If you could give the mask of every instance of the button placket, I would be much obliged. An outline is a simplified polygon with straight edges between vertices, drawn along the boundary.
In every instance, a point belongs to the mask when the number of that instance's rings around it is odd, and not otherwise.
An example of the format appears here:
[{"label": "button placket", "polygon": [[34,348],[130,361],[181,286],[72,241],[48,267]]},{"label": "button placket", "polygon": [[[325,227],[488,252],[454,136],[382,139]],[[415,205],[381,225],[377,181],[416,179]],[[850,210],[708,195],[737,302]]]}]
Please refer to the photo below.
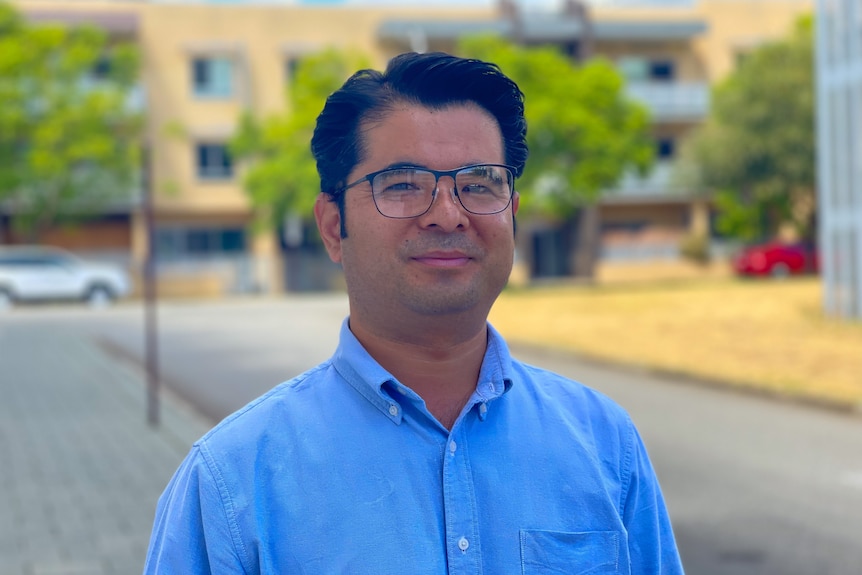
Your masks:
[{"label": "button placket", "polygon": [[478,546],[477,529],[476,504],[465,435],[463,426],[456,424],[445,447],[443,462],[443,489],[444,511],[447,546],[447,556],[451,573],[481,573],[481,553]]}]

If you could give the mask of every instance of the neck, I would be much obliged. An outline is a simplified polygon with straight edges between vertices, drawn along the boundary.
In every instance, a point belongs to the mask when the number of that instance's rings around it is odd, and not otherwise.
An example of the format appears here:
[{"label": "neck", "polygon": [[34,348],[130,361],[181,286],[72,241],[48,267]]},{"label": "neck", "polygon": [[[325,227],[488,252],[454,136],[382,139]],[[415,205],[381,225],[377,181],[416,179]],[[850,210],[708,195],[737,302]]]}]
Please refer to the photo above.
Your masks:
[{"label": "neck", "polygon": [[371,356],[402,383],[421,396],[432,415],[447,428],[451,428],[476,386],[487,344],[487,326],[483,321],[481,326],[470,331],[452,330],[452,323],[448,323],[448,330],[444,332],[414,327],[409,338],[377,330],[351,315],[350,329]]}]

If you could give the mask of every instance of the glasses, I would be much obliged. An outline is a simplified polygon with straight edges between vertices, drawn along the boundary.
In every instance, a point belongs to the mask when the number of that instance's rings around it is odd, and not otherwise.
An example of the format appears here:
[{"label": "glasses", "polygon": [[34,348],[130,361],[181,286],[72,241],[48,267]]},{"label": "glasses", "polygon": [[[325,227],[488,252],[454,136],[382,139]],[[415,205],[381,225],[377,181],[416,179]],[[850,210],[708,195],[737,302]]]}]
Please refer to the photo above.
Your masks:
[{"label": "glasses", "polygon": [[488,215],[501,212],[507,208],[512,198],[514,187],[513,167],[496,164],[479,164],[447,171],[439,171],[415,167],[390,168],[372,173],[346,186],[343,191],[367,181],[371,184],[373,201],[380,214],[390,218],[411,218],[423,215],[431,208],[438,191],[438,180],[445,175],[454,179],[453,193],[465,210],[473,214]]}]

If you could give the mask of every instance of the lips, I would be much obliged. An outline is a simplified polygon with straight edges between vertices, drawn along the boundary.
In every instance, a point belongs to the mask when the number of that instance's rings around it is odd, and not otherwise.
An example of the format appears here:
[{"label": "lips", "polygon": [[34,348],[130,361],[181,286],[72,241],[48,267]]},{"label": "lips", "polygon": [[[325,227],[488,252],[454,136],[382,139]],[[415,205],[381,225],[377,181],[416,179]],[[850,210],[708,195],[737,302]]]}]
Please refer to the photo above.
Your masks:
[{"label": "lips", "polygon": [[448,268],[459,267],[468,264],[472,259],[469,255],[459,251],[432,251],[416,255],[411,258],[416,261],[423,264],[435,267]]}]

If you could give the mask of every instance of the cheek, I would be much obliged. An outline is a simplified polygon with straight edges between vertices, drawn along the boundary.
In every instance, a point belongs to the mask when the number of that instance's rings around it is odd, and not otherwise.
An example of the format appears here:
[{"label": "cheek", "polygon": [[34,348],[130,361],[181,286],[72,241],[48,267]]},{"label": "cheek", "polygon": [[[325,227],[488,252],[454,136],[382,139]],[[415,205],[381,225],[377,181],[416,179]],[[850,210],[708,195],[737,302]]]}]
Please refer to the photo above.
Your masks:
[{"label": "cheek", "polygon": [[356,210],[353,217],[348,216],[346,220],[348,236],[342,243],[343,260],[342,265],[346,268],[351,267],[360,273],[367,273],[369,269],[381,269],[387,266],[387,263],[395,259],[403,246],[404,240],[391,230],[385,221],[376,221],[374,214],[360,213]]},{"label": "cheek", "polygon": [[514,221],[511,212],[507,211],[496,219],[493,223],[489,221],[489,225],[483,228],[483,235],[488,241],[487,249],[496,249],[503,250],[505,247],[514,245]]}]

